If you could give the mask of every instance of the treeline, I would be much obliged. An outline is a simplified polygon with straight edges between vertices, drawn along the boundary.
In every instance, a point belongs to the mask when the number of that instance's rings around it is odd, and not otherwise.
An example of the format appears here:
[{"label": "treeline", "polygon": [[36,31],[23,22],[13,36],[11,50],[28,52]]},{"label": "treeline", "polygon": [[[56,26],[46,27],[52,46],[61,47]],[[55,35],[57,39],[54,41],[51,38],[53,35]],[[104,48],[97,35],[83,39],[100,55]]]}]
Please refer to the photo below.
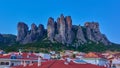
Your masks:
[{"label": "treeline", "polygon": [[98,44],[92,42],[88,44],[81,45],[76,47],[76,46],[69,45],[69,46],[61,44],[61,43],[56,42],[52,43],[52,42],[48,40],[43,40],[45,41],[38,41],[34,43],[24,44],[24,45],[17,43],[15,43],[15,44],[11,46],[7,46],[3,44],[2,45],[0,48],[6,51],[7,52],[18,51],[20,49],[25,52],[33,51],[34,52],[49,52],[51,50],[57,51],[72,50],[83,52],[104,52],[109,50],[110,51],[120,51],[120,45],[115,44],[109,45],[106,46],[100,43]]}]

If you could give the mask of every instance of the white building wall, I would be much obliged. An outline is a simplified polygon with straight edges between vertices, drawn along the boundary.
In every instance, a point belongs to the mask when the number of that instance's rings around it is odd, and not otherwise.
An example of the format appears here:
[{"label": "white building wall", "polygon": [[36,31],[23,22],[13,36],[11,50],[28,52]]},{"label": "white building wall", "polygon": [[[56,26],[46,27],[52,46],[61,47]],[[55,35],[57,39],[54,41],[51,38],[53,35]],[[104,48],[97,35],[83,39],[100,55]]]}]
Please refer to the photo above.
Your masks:
[{"label": "white building wall", "polygon": [[84,58],[83,60],[88,63],[94,64],[97,65],[103,66],[109,63],[108,62],[108,61],[104,59],[94,58],[90,59],[92,58],[86,58],[88,59]]}]

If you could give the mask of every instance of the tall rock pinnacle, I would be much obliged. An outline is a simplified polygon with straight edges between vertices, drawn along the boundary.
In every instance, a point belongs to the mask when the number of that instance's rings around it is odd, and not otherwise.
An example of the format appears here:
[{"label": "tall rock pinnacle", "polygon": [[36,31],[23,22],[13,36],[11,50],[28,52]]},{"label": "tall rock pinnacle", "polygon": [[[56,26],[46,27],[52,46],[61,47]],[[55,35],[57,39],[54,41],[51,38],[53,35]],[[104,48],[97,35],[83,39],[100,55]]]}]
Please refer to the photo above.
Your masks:
[{"label": "tall rock pinnacle", "polygon": [[67,41],[66,39],[67,43],[67,44],[71,44],[74,38],[74,34],[72,30],[72,21],[71,16],[66,16],[65,21],[66,19],[66,37]]},{"label": "tall rock pinnacle", "polygon": [[34,24],[31,24],[31,30],[29,32],[31,33],[27,33],[27,35],[24,40],[23,43],[23,44],[30,43],[31,43],[37,39],[37,29],[38,29],[36,25],[37,24],[32,23]]},{"label": "tall rock pinnacle", "polygon": [[[82,45],[86,43],[91,42],[91,41],[97,43],[103,43],[105,45],[110,45],[111,43],[104,34],[101,33],[99,28],[99,24],[96,22],[87,22],[83,25],[85,26],[72,25],[73,21],[72,23],[72,19],[71,16],[65,16],[62,14],[61,13],[60,18],[59,16],[55,22],[54,19],[51,17],[49,17],[47,24],[47,30],[45,30],[43,25],[41,24],[37,27],[38,26],[33,23],[31,26],[31,28],[32,29],[28,30],[28,26],[25,23],[21,22],[18,23],[18,28],[17,26],[18,32],[17,38],[16,40],[21,43],[23,44],[30,43],[34,42],[38,40],[43,39],[43,37],[46,37],[46,39],[50,40],[52,43],[57,42],[61,43],[65,45],[72,45],[76,47],[80,45]],[[47,38],[46,36],[47,33]]]},{"label": "tall rock pinnacle", "polygon": [[31,24],[31,28],[32,29],[28,30],[28,26],[24,23],[23,22],[19,22],[18,25],[17,29],[18,29],[17,39],[16,40],[21,43],[23,44],[30,43],[37,41],[37,40],[42,38],[44,34],[45,30],[43,25],[41,23],[38,28],[36,25],[37,24],[32,23],[34,24]]},{"label": "tall rock pinnacle", "polygon": [[52,41],[53,43],[53,40],[55,32],[54,20],[51,16],[48,20],[47,29],[47,33],[48,39]]},{"label": "tall rock pinnacle", "polygon": [[17,28],[18,32],[16,41],[20,42],[24,42],[23,41],[26,36],[28,31],[28,26],[23,22],[19,22]]},{"label": "tall rock pinnacle", "polygon": [[37,31],[39,35],[37,36],[41,37],[44,36],[45,32],[45,29],[43,25],[41,24],[39,24],[38,29]]},{"label": "tall rock pinnacle", "polygon": [[66,41],[66,24],[63,14],[61,14],[60,19],[60,28],[59,33],[60,31],[59,35],[60,34],[62,40],[61,40],[64,45]]}]

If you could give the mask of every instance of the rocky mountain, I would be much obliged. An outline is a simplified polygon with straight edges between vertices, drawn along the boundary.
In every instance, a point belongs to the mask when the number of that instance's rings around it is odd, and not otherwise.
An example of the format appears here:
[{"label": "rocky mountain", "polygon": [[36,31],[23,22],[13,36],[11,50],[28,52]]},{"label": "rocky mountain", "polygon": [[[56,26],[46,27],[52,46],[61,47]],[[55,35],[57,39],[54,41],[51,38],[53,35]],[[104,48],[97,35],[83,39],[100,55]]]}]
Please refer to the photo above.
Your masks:
[{"label": "rocky mountain", "polygon": [[0,33],[0,42],[3,42],[3,38],[4,39],[2,35]]},{"label": "rocky mountain", "polygon": [[11,34],[0,34],[0,45],[2,43],[3,44],[10,45],[14,44],[16,40],[16,36]]},{"label": "rocky mountain", "polygon": [[[46,38],[52,42],[52,43],[57,42],[61,43],[68,46],[70,45],[74,46],[78,46],[84,44],[94,42],[97,44],[99,43],[103,43],[105,45],[111,45],[112,43],[108,40],[106,36],[100,32],[99,25],[99,23],[97,22],[87,22],[82,26],[78,25],[74,25],[72,24],[72,20],[71,16],[65,16],[62,14],[61,13],[60,18],[59,16],[55,22],[54,18],[50,17],[49,18],[47,24],[47,28],[46,30],[42,24],[41,24],[38,26],[33,23],[31,26],[31,28],[29,31],[29,27],[23,22],[19,22],[17,26],[17,28],[18,32],[16,41],[20,42],[22,44],[31,43],[41,39],[42,41],[44,36],[44,38]],[[2,37],[1,35],[0,38],[0,42],[2,38]],[[47,33],[47,37],[46,35]]]},{"label": "rocky mountain", "polygon": [[92,22],[86,22],[84,26],[86,30],[86,34],[87,38],[88,39],[94,42],[99,43],[100,42],[106,45],[112,44],[110,42],[105,35],[100,32],[99,25],[98,23],[94,22],[90,23]]},{"label": "rocky mountain", "polygon": [[31,43],[37,41],[38,39],[42,39],[44,35],[46,32],[46,30],[45,30],[43,25],[41,24],[37,27],[34,23],[31,25],[31,29],[29,30],[28,26],[26,26],[28,25],[23,22],[19,22],[17,28],[18,32],[16,41],[21,43],[22,44]]}]

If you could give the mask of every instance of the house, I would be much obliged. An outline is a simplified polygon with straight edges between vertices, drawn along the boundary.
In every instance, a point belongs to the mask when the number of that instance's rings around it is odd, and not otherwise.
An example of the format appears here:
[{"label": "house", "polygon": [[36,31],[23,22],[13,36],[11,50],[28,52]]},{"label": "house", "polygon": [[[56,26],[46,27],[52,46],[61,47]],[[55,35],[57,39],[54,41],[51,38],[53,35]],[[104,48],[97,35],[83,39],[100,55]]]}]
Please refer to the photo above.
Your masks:
[{"label": "house", "polygon": [[43,62],[42,61],[41,66],[37,66],[39,65],[37,63],[31,64],[25,65],[27,66],[22,65],[10,67],[13,68],[106,68],[106,67],[94,65],[92,64],[78,64],[71,61],[69,64],[65,64],[64,62],[66,61],[62,60],[51,60],[49,61]]},{"label": "house", "polygon": [[109,65],[109,61],[102,56],[102,55],[92,52],[91,52],[87,54],[81,59],[88,63],[97,65],[102,66],[106,66],[104,65],[108,66]]},{"label": "house", "polygon": [[37,62],[37,58],[38,59],[36,55],[33,53],[24,53],[14,52],[10,52],[12,53],[4,54],[0,55],[0,68],[2,68],[7,67],[20,65],[24,63],[28,64],[31,63]]},{"label": "house", "polygon": [[111,66],[113,67],[120,68],[120,58],[114,58],[112,61],[112,65]]}]

